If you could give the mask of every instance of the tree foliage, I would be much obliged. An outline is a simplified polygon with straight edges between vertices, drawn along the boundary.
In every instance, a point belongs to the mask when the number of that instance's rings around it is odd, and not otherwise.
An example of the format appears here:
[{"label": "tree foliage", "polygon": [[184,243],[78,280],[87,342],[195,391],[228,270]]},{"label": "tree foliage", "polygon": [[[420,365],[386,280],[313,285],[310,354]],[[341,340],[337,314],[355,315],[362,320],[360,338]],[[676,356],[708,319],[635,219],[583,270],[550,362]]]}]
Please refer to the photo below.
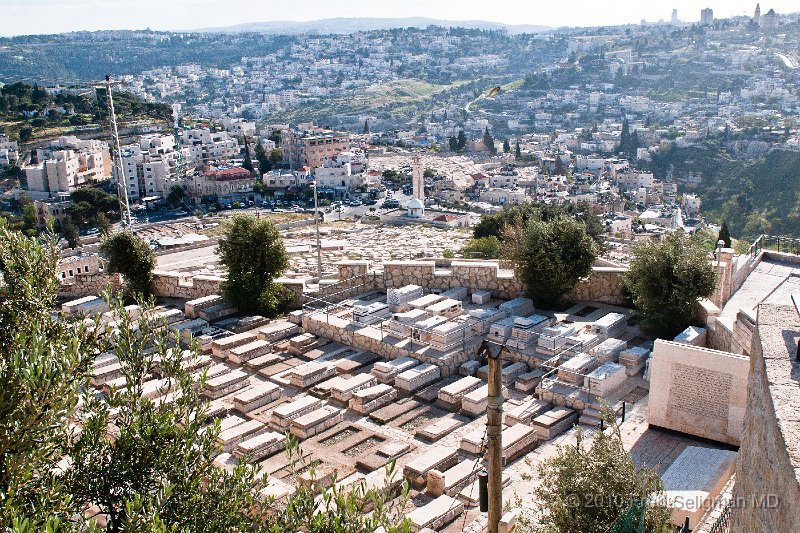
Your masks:
[{"label": "tree foliage", "polygon": [[121,273],[126,280],[128,293],[132,296],[136,294],[149,295],[151,291],[151,286],[153,277],[152,272],[156,263],[154,254],[148,243],[141,238],[128,231],[123,231],[108,236],[101,242],[100,251],[106,256],[106,272]]},{"label": "tree foliage", "polygon": [[223,293],[230,302],[243,312],[257,312],[268,315],[274,314],[284,302],[281,290],[273,281],[289,266],[288,256],[279,233],[272,221],[265,219],[256,219],[253,215],[235,215],[218,244],[218,250],[222,264],[227,268],[227,277],[222,286]]},{"label": "tree foliage", "polygon": [[579,428],[576,445],[559,445],[557,455],[546,459],[537,467],[542,484],[534,492],[541,505],[542,514],[539,531],[546,533],[607,533],[614,522],[633,506],[645,501],[644,530],[650,533],[669,533],[675,528],[670,524],[670,510],[666,507],[660,480],[655,473],[645,467],[638,470],[630,455],[624,449],[620,429],[615,423],[613,413],[604,408],[603,418],[611,429],[606,432],[597,431],[590,443]]},{"label": "tree foliage", "polygon": [[732,240],[729,228],[726,221],[723,221],[716,241],[723,241],[726,248],[730,248],[732,244]]},{"label": "tree foliage", "polygon": [[499,239],[493,235],[470,240],[461,250],[462,255],[466,258],[476,258],[497,259],[501,257],[502,245]]},{"label": "tree foliage", "polygon": [[31,531],[40,530],[35,524],[69,519],[72,509],[69,499],[61,496],[61,483],[54,468],[64,456],[63,447],[69,438],[69,429],[66,422],[77,406],[80,386],[88,375],[92,358],[97,354],[99,345],[95,329],[81,322],[73,324],[52,315],[57,289],[56,267],[59,254],[57,243],[49,236],[39,241],[9,229],[6,223],[0,219],[0,272],[3,281],[0,287],[0,423],[0,526],[28,523]]},{"label": "tree foliage", "polygon": [[482,215],[480,222],[473,229],[473,237],[477,239],[490,236],[501,238],[503,234],[504,228],[516,225],[519,221],[524,227],[528,220],[535,220],[548,221],[563,216],[571,217],[582,222],[589,234],[598,246],[598,250],[602,250],[604,246],[604,228],[596,215],[592,214],[590,207],[584,201],[576,204],[557,204],[531,203],[513,206],[507,206],[498,212],[490,215]]},{"label": "tree foliage", "polygon": [[524,227],[520,224],[507,227],[504,233],[504,246],[503,255],[513,263],[516,275],[525,285],[527,295],[538,307],[551,308],[583,278],[589,275],[597,253],[597,246],[587,232],[584,225],[575,219],[563,216],[547,221],[530,219]]},{"label": "tree foliage", "polygon": [[696,320],[696,305],[699,298],[706,297],[713,292],[715,285],[715,273],[709,262],[708,255],[699,242],[681,231],[677,231],[667,235],[662,242],[647,241],[634,248],[634,257],[625,276],[625,284],[632,296],[633,302],[643,313],[642,326],[651,331],[666,338],[671,338]]}]

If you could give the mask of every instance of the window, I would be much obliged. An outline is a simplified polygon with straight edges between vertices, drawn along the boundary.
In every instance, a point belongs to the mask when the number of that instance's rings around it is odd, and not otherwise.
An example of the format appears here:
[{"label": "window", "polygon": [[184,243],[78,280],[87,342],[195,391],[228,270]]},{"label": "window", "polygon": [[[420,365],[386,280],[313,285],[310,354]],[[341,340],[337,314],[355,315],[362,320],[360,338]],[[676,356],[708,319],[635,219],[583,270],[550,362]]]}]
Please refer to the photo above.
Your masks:
[{"label": "window", "polygon": [[69,276],[72,277],[73,275],[73,270],[70,269],[69,272]]}]

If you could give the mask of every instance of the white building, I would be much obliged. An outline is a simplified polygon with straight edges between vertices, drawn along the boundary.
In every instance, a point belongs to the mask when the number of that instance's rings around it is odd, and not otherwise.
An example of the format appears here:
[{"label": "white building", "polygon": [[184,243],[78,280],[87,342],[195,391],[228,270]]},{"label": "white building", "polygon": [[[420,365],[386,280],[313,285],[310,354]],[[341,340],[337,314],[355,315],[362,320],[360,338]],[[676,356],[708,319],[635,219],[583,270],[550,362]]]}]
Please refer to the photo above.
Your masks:
[{"label": "white building", "polygon": [[237,156],[240,151],[238,141],[227,132],[213,132],[207,128],[197,128],[183,131],[183,146],[188,148],[189,152],[189,162],[195,165],[200,165],[211,161],[222,160]]},{"label": "white building", "polygon": [[58,193],[68,193],[83,187],[88,187],[109,179],[111,172],[110,154],[106,143],[94,140],[80,140],[74,137],[61,137],[48,148],[36,150],[37,164],[22,166],[28,186],[28,192],[33,199],[43,199],[52,197]]},{"label": "white building", "polygon": [[4,135],[0,135],[0,167],[5,166],[9,166],[18,160],[18,142],[10,140],[8,136]]}]

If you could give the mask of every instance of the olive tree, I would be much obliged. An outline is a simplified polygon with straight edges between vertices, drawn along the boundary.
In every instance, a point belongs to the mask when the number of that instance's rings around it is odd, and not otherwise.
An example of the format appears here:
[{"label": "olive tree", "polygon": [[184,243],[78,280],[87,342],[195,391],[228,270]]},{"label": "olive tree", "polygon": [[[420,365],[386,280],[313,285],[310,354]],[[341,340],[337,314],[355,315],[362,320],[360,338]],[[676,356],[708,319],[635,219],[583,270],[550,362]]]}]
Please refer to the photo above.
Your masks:
[{"label": "olive tree", "polygon": [[563,216],[549,221],[530,219],[524,227],[519,224],[513,227],[507,226],[504,235],[504,256],[512,262],[517,277],[525,286],[526,295],[538,306],[548,308],[553,306],[583,278],[589,275],[597,253],[597,246],[587,232],[584,224],[570,217]]},{"label": "olive tree", "polygon": [[139,294],[150,295],[153,277],[152,272],[156,263],[155,256],[147,241],[135,235],[129,230],[108,235],[101,243],[100,250],[106,257],[106,271],[113,273],[121,273],[126,280],[128,292],[132,295]]},{"label": "olive tree", "polygon": [[[638,511],[634,524],[643,524],[643,530],[652,533],[668,533],[675,529],[670,523],[670,510],[666,507],[661,482],[655,473],[646,467],[638,468],[629,454],[624,448],[621,433],[613,414],[608,408],[604,408],[602,415],[609,429],[597,432],[590,441],[579,428],[575,445],[559,445],[556,455],[541,462],[537,468],[541,482],[535,492],[539,505],[539,531],[547,533],[604,533],[621,530],[611,528]],[[523,530],[529,529],[525,525],[528,520],[523,519]]]},{"label": "olive tree", "polygon": [[257,219],[251,215],[236,215],[230,223],[218,244],[218,250],[222,264],[227,268],[227,277],[222,286],[223,294],[231,303],[244,312],[256,312],[267,315],[274,314],[284,302],[282,288],[273,282],[289,266],[289,259],[279,233],[273,222],[267,219]]},{"label": "olive tree", "polygon": [[708,255],[698,240],[679,231],[667,235],[662,242],[648,241],[637,246],[634,250],[634,257],[625,276],[625,285],[632,296],[633,302],[643,313],[642,327],[659,335],[670,338],[695,321],[697,316],[697,301],[712,294],[716,283],[714,271],[709,262]]}]

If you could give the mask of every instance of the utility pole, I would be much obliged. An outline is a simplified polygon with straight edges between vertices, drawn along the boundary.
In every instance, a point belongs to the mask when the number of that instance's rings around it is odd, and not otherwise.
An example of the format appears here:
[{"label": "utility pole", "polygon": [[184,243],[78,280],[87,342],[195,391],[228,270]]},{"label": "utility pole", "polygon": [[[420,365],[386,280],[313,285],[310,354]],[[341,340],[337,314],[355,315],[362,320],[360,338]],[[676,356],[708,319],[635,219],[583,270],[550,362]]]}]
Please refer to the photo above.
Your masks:
[{"label": "utility pole", "polygon": [[488,533],[498,533],[502,512],[502,419],[503,405],[501,370],[501,356],[506,346],[485,340],[480,349],[479,354],[488,358],[487,436],[488,488]]},{"label": "utility pole", "polygon": [[315,180],[311,183],[313,184],[314,198],[314,211],[316,235],[317,257],[317,271],[319,280],[322,281],[322,272],[321,249],[319,222],[318,196],[317,185],[317,181]]},{"label": "utility pole", "polygon": [[[110,74],[105,76],[106,83],[107,99],[115,153],[116,151],[117,169],[118,170],[117,177],[118,197],[122,203],[124,197],[124,206],[120,209],[122,225],[130,230],[132,225],[132,221],[127,191],[127,183],[125,176],[121,150],[111,88]],[[120,197],[119,192],[120,185],[123,193]]]}]

